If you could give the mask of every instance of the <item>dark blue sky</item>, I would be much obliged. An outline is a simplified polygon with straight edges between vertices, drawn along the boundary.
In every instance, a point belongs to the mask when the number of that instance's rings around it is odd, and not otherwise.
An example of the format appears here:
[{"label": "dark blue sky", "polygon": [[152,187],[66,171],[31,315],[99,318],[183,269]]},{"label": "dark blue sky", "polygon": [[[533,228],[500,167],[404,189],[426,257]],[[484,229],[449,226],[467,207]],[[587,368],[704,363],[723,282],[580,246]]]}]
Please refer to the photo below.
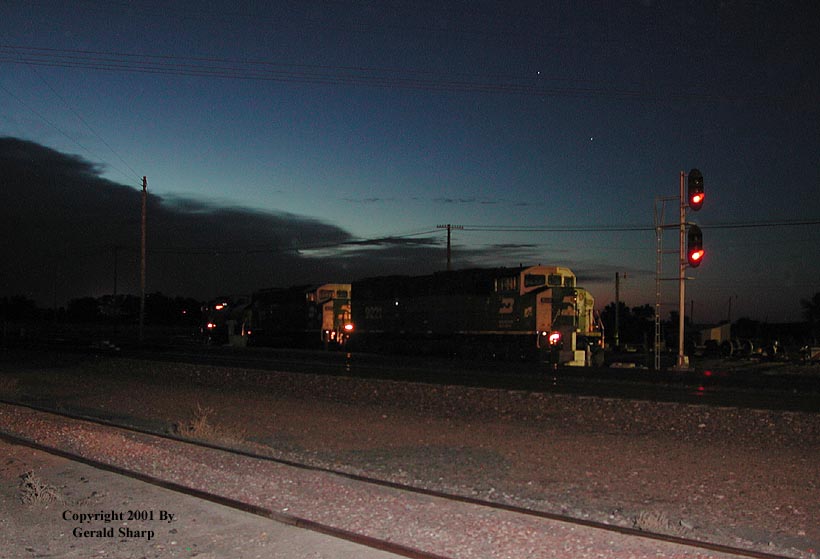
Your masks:
[{"label": "dark blue sky", "polygon": [[[818,21],[812,2],[442,2],[339,0],[276,2],[154,2],[6,0],[0,7],[0,136],[24,139],[93,164],[104,180],[136,189],[143,174],[168,220],[232,214],[207,236],[154,236],[153,287],[175,294],[222,292],[372,273],[427,272],[444,267],[442,223],[466,225],[454,234],[454,266],[556,264],[571,266],[602,305],[613,299],[615,271],[627,274],[622,295],[629,306],[654,302],[655,239],[653,231],[559,231],[550,229],[652,227],[655,197],[677,195],[678,173],[697,166],[705,177],[708,198],[703,210],[688,217],[703,226],[708,257],[686,288],[698,321],[726,318],[731,298],[733,315],[775,321],[799,319],[799,300],[820,291],[820,94]],[[268,232],[258,234],[239,226],[243,214],[273,222],[300,259],[290,265],[236,264],[248,268],[236,286],[227,272],[207,280],[188,277],[203,261],[173,272],[172,253],[194,259],[217,243],[224,253],[258,250],[273,243]],[[78,251],[124,242],[128,239],[77,238]],[[391,236],[392,242],[308,250],[321,245]],[[676,291],[665,284],[664,302],[674,304]],[[106,290],[104,278],[89,288],[97,294]]]}]

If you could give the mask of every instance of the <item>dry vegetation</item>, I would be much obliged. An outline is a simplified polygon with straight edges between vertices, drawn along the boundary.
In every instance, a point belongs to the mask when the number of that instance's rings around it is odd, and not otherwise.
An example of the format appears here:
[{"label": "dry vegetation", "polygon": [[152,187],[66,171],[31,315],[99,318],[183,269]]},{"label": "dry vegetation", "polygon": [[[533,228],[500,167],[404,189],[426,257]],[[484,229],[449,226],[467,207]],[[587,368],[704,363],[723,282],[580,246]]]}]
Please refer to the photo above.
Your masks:
[{"label": "dry vegetation", "polygon": [[241,445],[247,438],[245,430],[217,425],[213,419],[214,409],[197,403],[192,411],[189,419],[176,423],[173,430],[175,435],[186,438],[218,444],[233,446]]},{"label": "dry vegetation", "polygon": [[20,476],[20,499],[24,504],[33,505],[47,505],[53,503],[62,503],[64,500],[58,489],[42,480],[31,470]]}]

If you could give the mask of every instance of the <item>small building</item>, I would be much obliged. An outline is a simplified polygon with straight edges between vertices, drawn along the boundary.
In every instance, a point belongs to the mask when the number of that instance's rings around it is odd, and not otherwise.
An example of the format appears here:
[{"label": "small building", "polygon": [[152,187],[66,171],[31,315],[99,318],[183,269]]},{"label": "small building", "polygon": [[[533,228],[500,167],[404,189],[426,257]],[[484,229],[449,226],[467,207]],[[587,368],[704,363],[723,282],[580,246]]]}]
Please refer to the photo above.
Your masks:
[{"label": "small building", "polygon": [[702,328],[700,330],[700,345],[705,345],[710,341],[719,346],[724,342],[730,341],[731,337],[731,324],[727,322],[714,326]]}]

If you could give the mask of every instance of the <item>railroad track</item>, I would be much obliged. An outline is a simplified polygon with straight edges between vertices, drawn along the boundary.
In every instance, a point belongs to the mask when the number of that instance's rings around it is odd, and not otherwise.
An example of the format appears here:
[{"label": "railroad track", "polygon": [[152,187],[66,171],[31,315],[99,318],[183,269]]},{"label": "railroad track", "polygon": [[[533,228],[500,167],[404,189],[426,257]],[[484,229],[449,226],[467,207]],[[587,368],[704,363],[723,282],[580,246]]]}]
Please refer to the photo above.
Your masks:
[{"label": "railroad track", "polygon": [[[106,356],[150,361],[195,364],[263,371],[278,371],[432,384],[632,399],[649,401],[685,403],[712,406],[804,412],[813,412],[820,408],[820,377],[791,375],[775,376],[740,372],[706,375],[693,372],[684,374],[656,373],[634,369],[602,369],[566,368],[554,371],[532,363],[454,361],[381,355],[264,348],[195,348],[176,346],[156,350],[133,348],[119,352],[103,352]],[[73,348],[77,355],[90,350]]]},{"label": "railroad track", "polygon": [[[630,557],[655,556],[659,547],[689,557],[740,557],[766,559],[785,559],[785,556],[697,540],[679,536],[645,531],[406,485],[186,439],[98,419],[2,401],[0,407],[0,436],[9,441],[31,447],[289,525],[303,528],[410,558],[441,559],[487,555],[470,555],[470,546],[487,551],[486,542],[461,541],[455,546],[436,546],[438,537],[428,542],[418,536],[419,527],[435,526],[443,531],[456,529],[460,535],[482,533],[458,524],[474,522],[486,523],[489,519],[500,531],[489,538],[502,537],[500,526],[531,538],[573,537],[613,544],[630,549]],[[258,482],[260,491],[249,492],[234,486],[239,478],[245,488],[250,484],[249,474]],[[345,522],[344,516],[354,518],[361,514],[367,515],[370,528],[361,529],[360,523]],[[167,464],[160,472],[147,466],[147,459]],[[190,464],[198,464],[201,470],[191,477],[199,482],[188,482]],[[286,480],[286,484],[265,486],[271,479]],[[387,515],[393,527],[400,530],[391,532],[385,523]],[[395,510],[408,512],[407,517],[395,517]],[[332,508],[344,508],[346,512],[339,516]],[[178,464],[187,464],[188,470],[180,471]],[[41,426],[35,431],[28,430],[30,425]],[[432,512],[438,516],[421,518]]]}]

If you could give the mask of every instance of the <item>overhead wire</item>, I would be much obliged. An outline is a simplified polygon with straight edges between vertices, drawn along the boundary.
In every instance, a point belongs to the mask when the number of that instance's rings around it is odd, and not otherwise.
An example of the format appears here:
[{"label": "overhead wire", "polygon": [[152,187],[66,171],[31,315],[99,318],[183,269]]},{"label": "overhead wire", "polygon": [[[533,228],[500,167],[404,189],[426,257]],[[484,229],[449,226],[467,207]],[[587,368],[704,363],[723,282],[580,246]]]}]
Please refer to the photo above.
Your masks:
[{"label": "overhead wire", "polygon": [[[75,109],[71,105],[36,69],[36,65],[26,63],[22,55],[15,46],[3,46],[4,49],[9,49],[14,53],[16,53],[21,63],[24,63],[31,67],[37,77],[88,130],[133,174],[129,175],[115,166],[110,166],[114,169],[130,180],[139,180],[140,175],[128,163],[94,127]],[[48,124],[57,130],[65,137],[77,145],[86,152],[93,156],[95,155],[91,150],[45,117],[1,84],[0,85],[4,91]]]},{"label": "overhead wire", "polygon": [[[418,236],[443,234],[443,229],[437,227],[406,233],[400,233],[367,238],[348,238],[343,240],[301,244],[284,242],[274,245],[250,245],[171,247],[149,249],[151,253],[158,254],[193,255],[242,255],[289,252],[303,252],[335,248],[376,246]],[[654,231],[655,227],[638,225],[540,226],[466,225],[458,231],[491,232],[511,232],[522,233],[543,232],[566,233],[624,232],[645,232]],[[769,227],[786,227],[810,225],[820,225],[820,219],[809,219],[805,220],[788,220],[726,223],[710,225],[702,225],[701,229],[727,229]],[[118,245],[121,250],[139,250],[135,247]],[[628,247],[624,250],[642,250],[642,247]],[[611,247],[599,247],[610,249]]]},{"label": "overhead wire", "polygon": [[[655,231],[655,227],[651,225],[558,225],[554,226],[488,225],[464,225],[464,230],[471,231],[502,232],[636,232]],[[820,225],[820,218],[809,218],[809,219],[777,220],[765,220],[738,222],[729,222],[700,225],[701,229],[729,229],[752,228],[786,227]]]},{"label": "overhead wire", "polygon": [[[715,94],[674,90],[664,93],[604,86],[545,86],[533,76],[483,76],[467,74],[455,74],[459,79],[451,79],[452,75],[406,69],[351,66],[288,64],[256,59],[234,59],[210,57],[185,57],[166,54],[149,54],[36,47],[17,45],[0,45],[0,62],[19,63],[40,66],[225,79],[253,80],[320,85],[351,85],[450,92],[499,93],[547,97],[610,97],[654,101],[669,100],[732,101],[760,99],[771,99],[771,96]],[[9,56],[9,52],[19,52],[21,56]]]}]

